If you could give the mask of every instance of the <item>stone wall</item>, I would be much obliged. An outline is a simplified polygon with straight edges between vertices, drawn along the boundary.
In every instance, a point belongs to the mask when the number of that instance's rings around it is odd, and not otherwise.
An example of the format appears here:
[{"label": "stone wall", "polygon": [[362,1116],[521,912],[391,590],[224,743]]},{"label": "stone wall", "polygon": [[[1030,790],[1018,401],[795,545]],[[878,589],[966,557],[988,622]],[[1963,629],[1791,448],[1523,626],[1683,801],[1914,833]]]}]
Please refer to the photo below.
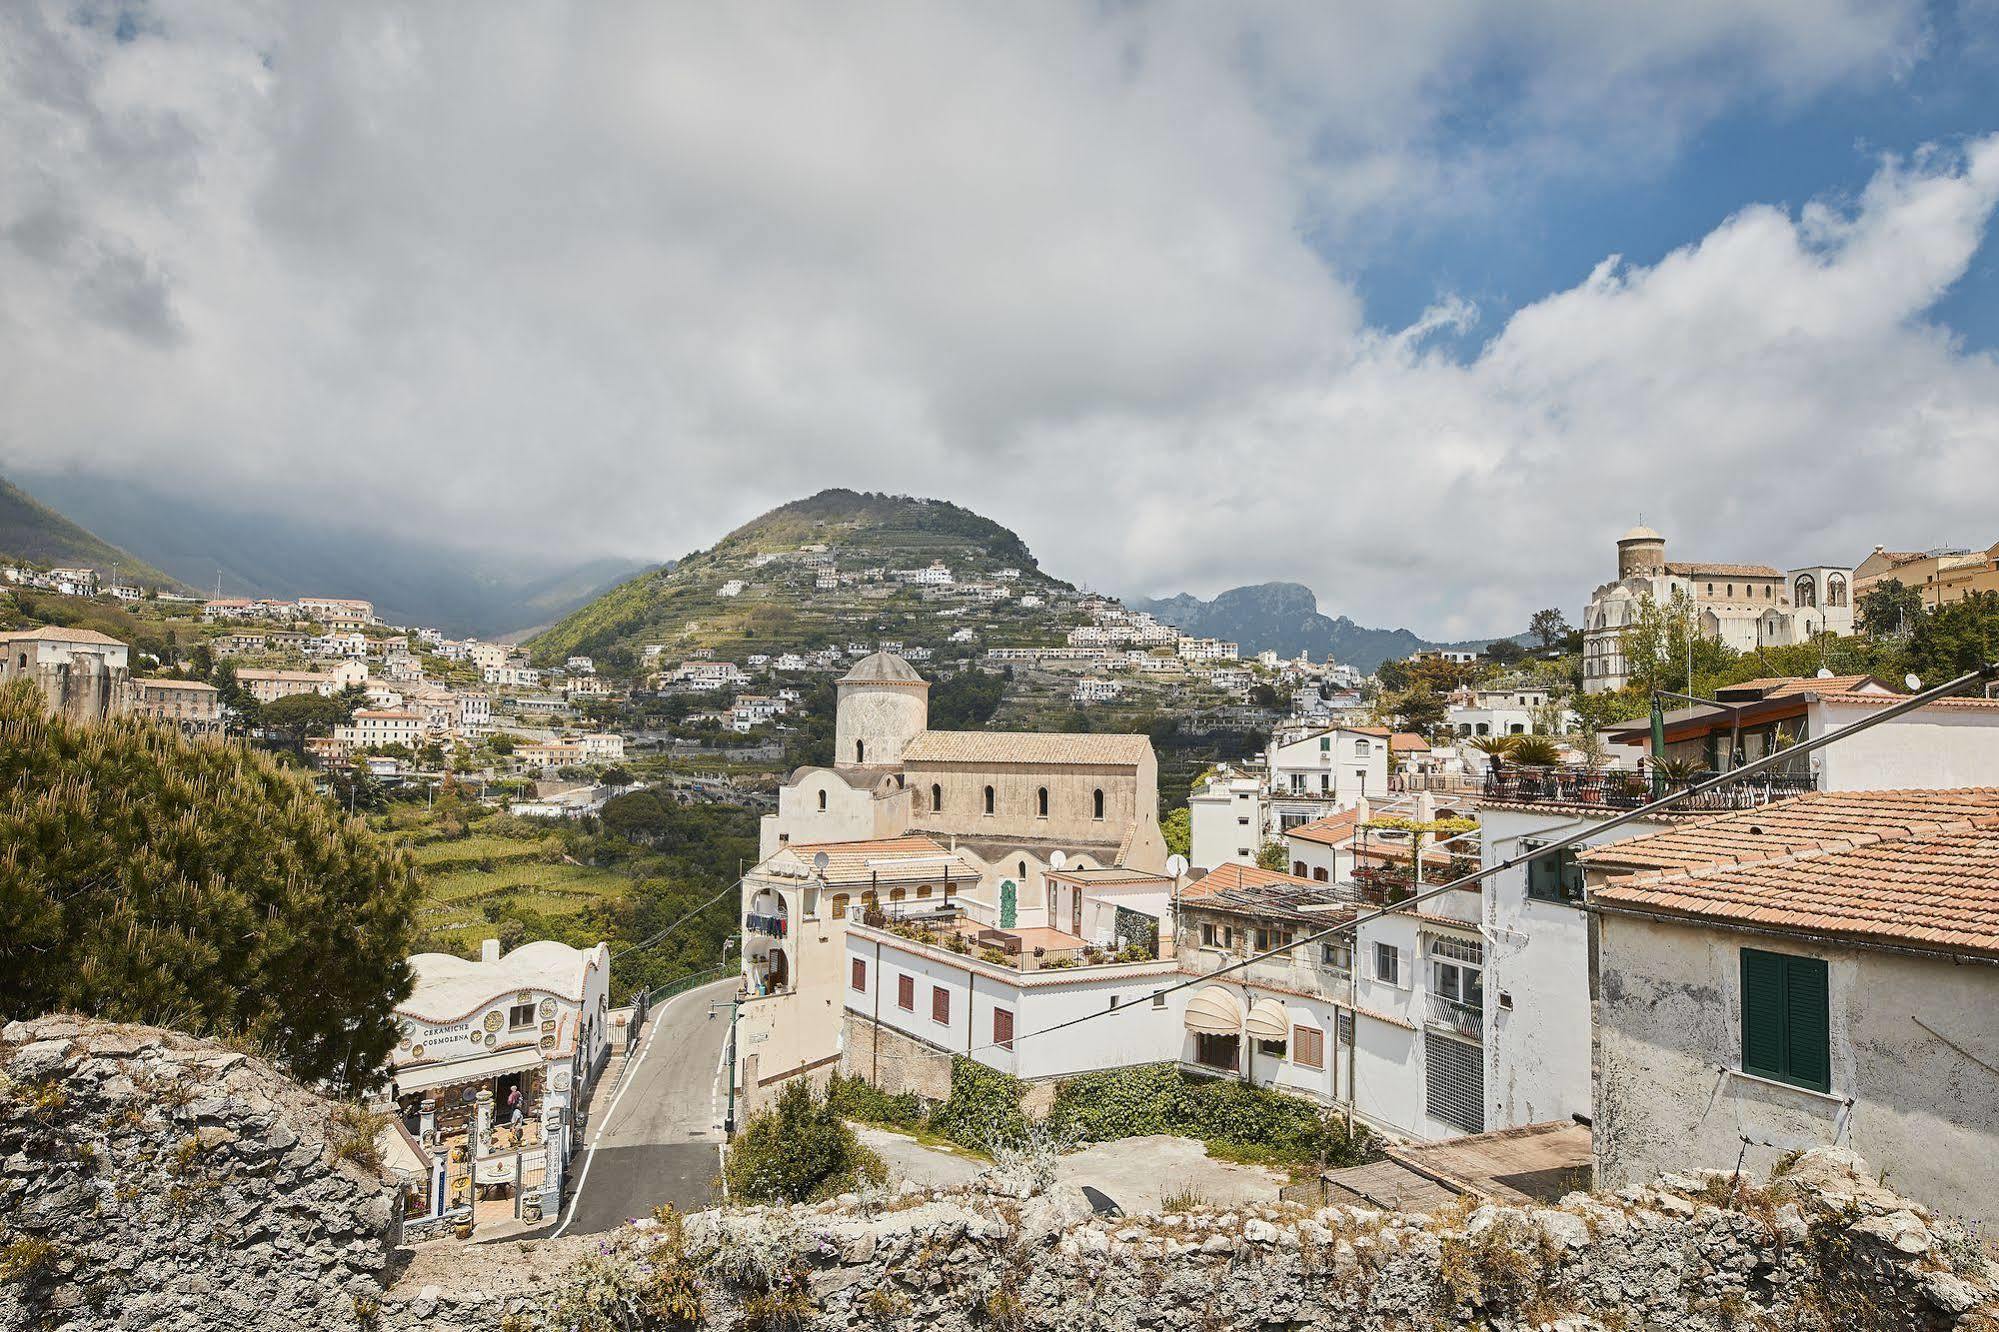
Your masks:
[{"label": "stone wall", "polygon": [[1031,1196],[1017,1175],[986,1192],[853,1194],[814,1207],[734,1209],[644,1222],[607,1237],[398,1250],[394,1188],[360,1163],[344,1115],[251,1058],[157,1030],[45,1018],[0,1032],[0,1329],[161,1329],[167,1332],[513,1332],[698,1327],[704,1332],[836,1332],[917,1327],[945,1332],[1266,1327],[1330,1332],[1481,1327],[1485,1332],[1785,1329],[1999,1331],[1998,1268],[1938,1217],[1878,1186],[1852,1154],[1826,1149],[1786,1163],[1770,1187],[1752,1187],[1718,1171],[1661,1177],[1656,1185],[1527,1209],[1465,1204],[1435,1217],[1352,1208],[1193,1207],[1165,1216],[1098,1218],[1072,1189]]},{"label": "stone wall", "polygon": [[[849,1010],[844,1019],[840,1072],[844,1075],[862,1077],[890,1096],[913,1092],[927,1104],[935,1104],[950,1097],[953,1060],[951,1054]],[[1044,1117],[1052,1107],[1058,1079],[1044,1079],[1026,1083],[1022,1101],[1023,1112],[1033,1118]]]}]

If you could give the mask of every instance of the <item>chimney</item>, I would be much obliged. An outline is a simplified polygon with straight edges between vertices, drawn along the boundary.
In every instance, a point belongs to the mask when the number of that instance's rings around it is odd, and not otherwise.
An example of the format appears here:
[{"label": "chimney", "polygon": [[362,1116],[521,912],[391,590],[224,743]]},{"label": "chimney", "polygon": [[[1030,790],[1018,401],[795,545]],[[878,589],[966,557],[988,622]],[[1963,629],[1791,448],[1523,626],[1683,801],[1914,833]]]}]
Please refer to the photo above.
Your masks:
[{"label": "chimney", "polygon": [[480,961],[490,963],[499,961],[501,957],[501,948],[500,941],[494,937],[481,941]]}]

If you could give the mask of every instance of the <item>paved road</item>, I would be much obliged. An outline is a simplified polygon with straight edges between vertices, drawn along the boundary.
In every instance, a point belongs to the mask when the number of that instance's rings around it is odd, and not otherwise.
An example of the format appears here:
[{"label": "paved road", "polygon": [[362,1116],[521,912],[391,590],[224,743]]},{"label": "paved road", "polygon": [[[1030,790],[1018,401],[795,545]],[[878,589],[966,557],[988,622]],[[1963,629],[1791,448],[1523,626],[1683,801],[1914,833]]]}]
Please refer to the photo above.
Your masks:
[{"label": "paved road", "polygon": [[688,1211],[710,1203],[712,1182],[719,1171],[722,1109],[718,1076],[730,1011],[724,1006],[709,1018],[709,1002],[730,997],[739,982],[731,978],[673,997],[653,1011],[635,1064],[591,1129],[590,1155],[577,1161],[582,1181],[564,1234],[587,1234],[610,1230],[666,1201]]}]

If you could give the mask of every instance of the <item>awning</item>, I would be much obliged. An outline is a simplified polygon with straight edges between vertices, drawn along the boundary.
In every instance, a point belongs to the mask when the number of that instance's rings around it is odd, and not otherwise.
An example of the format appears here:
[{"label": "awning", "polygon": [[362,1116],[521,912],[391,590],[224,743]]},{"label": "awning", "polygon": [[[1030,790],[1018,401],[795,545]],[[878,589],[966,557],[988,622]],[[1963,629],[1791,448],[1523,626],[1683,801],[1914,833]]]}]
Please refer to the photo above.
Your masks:
[{"label": "awning", "polygon": [[1257,1039],[1279,1041],[1289,1039],[1291,1026],[1288,1012],[1282,1004],[1272,998],[1261,998],[1254,1003],[1243,1025],[1248,1033]]},{"label": "awning", "polygon": [[1185,1025],[1188,1030],[1207,1034],[1236,1035],[1242,1030],[1243,1010],[1240,1002],[1232,992],[1220,985],[1210,985],[1197,992],[1189,1002],[1185,1014]]},{"label": "awning", "polygon": [[524,1046],[453,1061],[395,1070],[392,1079],[399,1095],[458,1084],[483,1081],[506,1074],[535,1068],[546,1062],[544,1054],[534,1046]]}]

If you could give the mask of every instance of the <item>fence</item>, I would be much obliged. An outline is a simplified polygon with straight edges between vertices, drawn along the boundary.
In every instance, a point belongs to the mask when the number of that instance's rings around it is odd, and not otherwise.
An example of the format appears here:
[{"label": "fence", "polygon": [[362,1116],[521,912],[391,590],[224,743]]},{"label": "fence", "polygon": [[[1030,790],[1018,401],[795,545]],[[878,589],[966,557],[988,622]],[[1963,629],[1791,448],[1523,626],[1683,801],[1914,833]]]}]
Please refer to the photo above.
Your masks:
[{"label": "fence", "polygon": [[678,994],[739,974],[737,967],[722,965],[685,976],[661,986],[655,987],[646,992],[649,1005],[655,1005]]},{"label": "fence", "polygon": [[[1488,799],[1519,803],[1549,803],[1602,806],[1609,809],[1635,809],[1673,790],[1681,789],[1719,775],[1710,771],[1670,780],[1660,773],[1505,767],[1487,773],[1480,793]],[[1766,773],[1707,791],[1677,806],[1678,811],[1721,811],[1747,809],[1816,789],[1812,774]]]}]

